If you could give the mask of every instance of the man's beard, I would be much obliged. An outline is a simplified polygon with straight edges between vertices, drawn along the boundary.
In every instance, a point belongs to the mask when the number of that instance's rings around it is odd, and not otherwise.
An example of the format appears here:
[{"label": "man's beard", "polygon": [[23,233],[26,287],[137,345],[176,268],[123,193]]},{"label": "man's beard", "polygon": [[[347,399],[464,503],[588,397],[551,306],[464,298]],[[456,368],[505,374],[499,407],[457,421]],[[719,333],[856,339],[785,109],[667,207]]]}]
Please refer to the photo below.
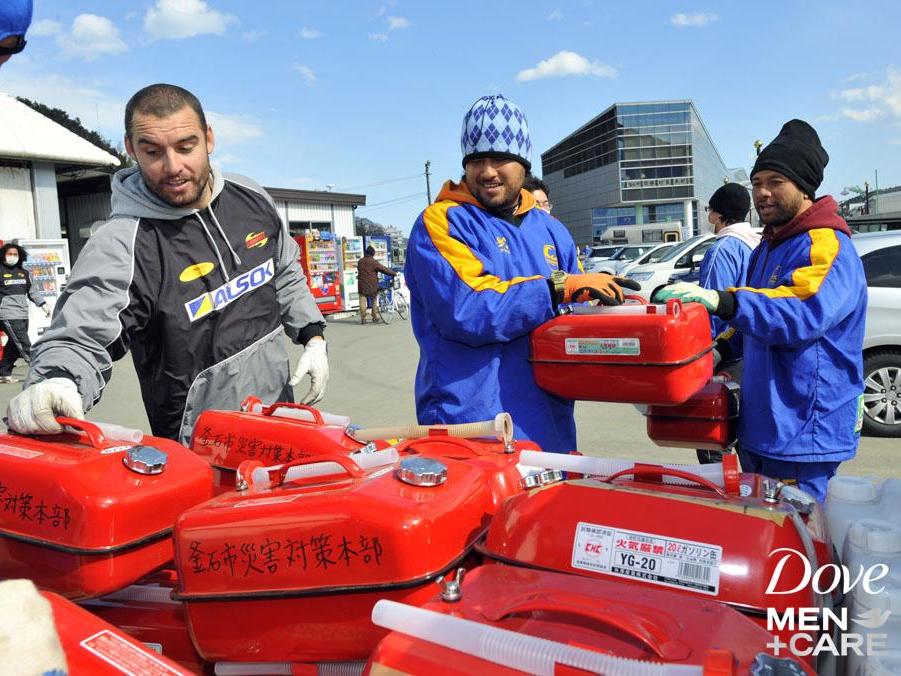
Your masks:
[{"label": "man's beard", "polygon": [[145,184],[148,188],[153,193],[164,202],[170,206],[175,207],[184,207],[193,204],[199,200],[210,181],[211,171],[208,162],[206,166],[196,177],[187,180],[194,188],[182,196],[174,200],[167,196],[165,189],[165,181],[156,184],[152,183],[145,173],[141,169],[141,174]]},{"label": "man's beard", "polygon": [[780,227],[785,225],[792,221],[799,212],[803,201],[803,196],[798,196],[796,200],[786,204],[775,203],[775,212],[767,218],[769,220],[764,220],[758,208],[758,214],[765,225],[773,227]]},{"label": "man's beard", "polygon": [[478,181],[473,181],[471,185],[467,180],[467,186],[482,206],[491,211],[505,212],[512,211],[519,205],[521,189],[509,189],[505,186],[503,193],[495,198],[490,199],[485,196],[480,188]]}]

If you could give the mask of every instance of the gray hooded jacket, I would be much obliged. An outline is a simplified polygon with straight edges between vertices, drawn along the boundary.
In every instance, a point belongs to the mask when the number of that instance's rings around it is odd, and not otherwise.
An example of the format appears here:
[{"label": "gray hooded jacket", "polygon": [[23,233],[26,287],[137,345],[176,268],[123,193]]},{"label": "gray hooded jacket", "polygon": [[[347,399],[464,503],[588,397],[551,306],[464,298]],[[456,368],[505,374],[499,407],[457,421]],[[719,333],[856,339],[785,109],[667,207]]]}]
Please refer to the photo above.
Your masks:
[{"label": "gray hooded jacket", "polygon": [[189,443],[197,416],[207,408],[235,410],[247,395],[257,395],[267,402],[291,399],[288,358],[282,333],[299,344],[323,333],[325,322],[308,288],[298,260],[298,248],[263,188],[243,176],[224,176],[214,167],[211,205],[202,210],[175,208],[163,202],[147,188],[137,167],[116,173],[112,188],[112,216],[91,238],[74,265],[70,279],[56,307],[52,324],[35,346],[26,386],[50,377],[63,376],[76,381],[86,411],[100,400],[114,362],[131,349],[153,434]]}]

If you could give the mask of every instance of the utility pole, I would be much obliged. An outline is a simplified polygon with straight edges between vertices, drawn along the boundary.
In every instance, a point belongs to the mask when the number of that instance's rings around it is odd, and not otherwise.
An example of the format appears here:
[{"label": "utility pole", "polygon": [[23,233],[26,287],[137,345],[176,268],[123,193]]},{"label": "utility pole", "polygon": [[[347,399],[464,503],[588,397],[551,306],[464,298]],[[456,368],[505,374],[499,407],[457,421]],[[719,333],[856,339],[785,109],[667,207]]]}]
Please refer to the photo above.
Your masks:
[{"label": "utility pole", "polygon": [[427,206],[431,204],[432,202],[430,186],[430,174],[429,170],[430,166],[430,161],[425,161],[425,174],[427,193]]}]

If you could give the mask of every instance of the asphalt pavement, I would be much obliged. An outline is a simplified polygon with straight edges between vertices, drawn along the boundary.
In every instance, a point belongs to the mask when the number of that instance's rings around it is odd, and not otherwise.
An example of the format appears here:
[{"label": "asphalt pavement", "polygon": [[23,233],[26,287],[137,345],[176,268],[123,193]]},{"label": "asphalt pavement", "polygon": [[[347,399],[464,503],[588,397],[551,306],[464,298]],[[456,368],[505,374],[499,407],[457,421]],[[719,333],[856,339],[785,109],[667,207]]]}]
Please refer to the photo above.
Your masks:
[{"label": "asphalt pavement", "polygon": [[[382,426],[415,423],[413,383],[419,353],[409,321],[397,319],[390,325],[374,324],[360,325],[357,314],[346,318],[330,319],[326,335],[329,345],[331,375],[326,395],[319,405],[321,410],[350,416],[354,424],[361,426]],[[586,454],[658,462],[696,462],[694,450],[658,447],[647,438],[644,418],[632,405],[589,402],[577,402],[576,417],[580,450]],[[150,432],[131,358],[126,357],[115,365],[112,380],[106,388],[102,401],[86,416],[90,419],[111,422]],[[840,471],[845,474],[901,477],[901,440],[870,437],[862,437],[856,459],[843,464]],[[5,411],[8,400],[20,390],[19,384],[0,384],[0,410]],[[293,368],[302,350],[292,345],[290,349]],[[24,377],[25,364],[20,360],[13,375]],[[303,383],[295,389],[299,398],[307,390]]]}]

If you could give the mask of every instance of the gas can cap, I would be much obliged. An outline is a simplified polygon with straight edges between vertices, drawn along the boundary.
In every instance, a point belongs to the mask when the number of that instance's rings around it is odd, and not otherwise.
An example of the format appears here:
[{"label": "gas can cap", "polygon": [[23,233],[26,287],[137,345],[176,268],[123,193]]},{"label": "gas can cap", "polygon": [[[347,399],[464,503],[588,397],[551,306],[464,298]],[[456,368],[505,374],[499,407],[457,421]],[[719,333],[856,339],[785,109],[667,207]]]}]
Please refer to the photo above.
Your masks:
[{"label": "gas can cap", "polygon": [[145,475],[155,475],[160,474],[165,470],[167,463],[167,453],[153,447],[142,445],[138,445],[129,449],[123,457],[123,464],[131,470],[137,473]]},{"label": "gas can cap", "polygon": [[447,466],[435,459],[422,457],[410,457],[401,461],[396,473],[397,478],[401,481],[411,485],[427,487],[438,486],[445,483],[447,478]]}]

